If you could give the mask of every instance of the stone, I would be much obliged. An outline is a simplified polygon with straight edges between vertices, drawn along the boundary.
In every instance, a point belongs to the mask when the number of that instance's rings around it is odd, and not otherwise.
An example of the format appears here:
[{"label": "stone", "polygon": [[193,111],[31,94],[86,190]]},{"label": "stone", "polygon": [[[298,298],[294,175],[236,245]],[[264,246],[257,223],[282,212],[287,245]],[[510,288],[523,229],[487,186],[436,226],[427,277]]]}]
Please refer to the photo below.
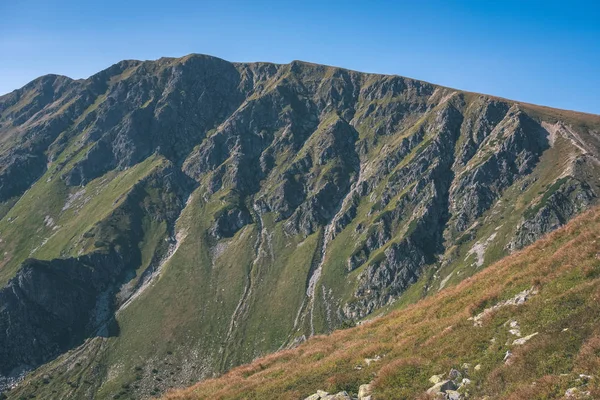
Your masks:
[{"label": "stone", "polygon": [[444,375],[442,374],[438,375],[434,375],[429,378],[429,382],[435,385],[436,384],[443,380]]},{"label": "stone", "polygon": [[459,400],[463,399],[463,396],[458,391],[452,390],[448,390],[444,393],[446,393],[445,398],[448,400]]},{"label": "stone", "polygon": [[365,358],[364,360],[368,367],[372,362],[376,362],[380,360],[381,358],[382,357],[378,355],[373,358]]},{"label": "stone", "polygon": [[459,379],[463,376],[462,375],[457,369],[451,369],[448,375],[449,379],[454,381]]},{"label": "stone", "polygon": [[304,400],[320,400],[321,398],[321,396],[320,395],[315,393],[315,394],[312,395],[305,398]]},{"label": "stone", "polygon": [[474,368],[475,371],[480,371],[482,367],[481,364],[477,364]]},{"label": "stone", "polygon": [[352,399],[347,392],[343,391],[341,391],[336,394],[323,397],[324,400],[352,400]]},{"label": "stone", "polygon": [[364,384],[359,386],[358,395],[359,400],[363,400],[364,399],[372,394],[372,385],[370,384]]},{"label": "stone", "polygon": [[565,393],[565,398],[574,400],[579,399],[589,399],[591,395],[592,394],[588,391],[584,391],[579,388],[575,387],[574,387],[567,389]]},{"label": "stone", "polygon": [[533,287],[517,294],[512,298],[498,303],[491,307],[485,309],[480,313],[474,317],[470,317],[467,319],[473,321],[473,325],[477,327],[482,327],[484,317],[501,308],[506,306],[517,305],[521,305],[527,301],[533,295],[537,294],[537,290]]},{"label": "stone", "polygon": [[451,380],[446,380],[438,383],[433,386],[427,390],[427,393],[430,394],[444,393],[448,390],[455,390],[457,389],[457,385]]},{"label": "stone", "polygon": [[525,337],[524,337],[517,339],[512,342],[513,345],[522,345],[524,344],[532,338],[537,335],[538,335],[538,332],[536,332],[532,334]]}]

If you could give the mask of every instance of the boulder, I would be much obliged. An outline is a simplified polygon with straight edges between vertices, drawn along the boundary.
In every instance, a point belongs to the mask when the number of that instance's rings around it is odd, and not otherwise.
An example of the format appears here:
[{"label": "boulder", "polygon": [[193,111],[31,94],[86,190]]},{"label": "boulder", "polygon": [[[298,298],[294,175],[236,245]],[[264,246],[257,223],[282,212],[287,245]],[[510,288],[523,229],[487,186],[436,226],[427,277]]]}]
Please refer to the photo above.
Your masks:
[{"label": "boulder", "polygon": [[329,393],[321,390],[316,390],[318,391],[314,394],[305,398],[304,400],[316,400],[329,399],[333,397],[330,397]]},{"label": "boulder", "polygon": [[462,400],[463,398],[463,397],[458,391],[452,390],[448,390],[444,393],[446,393],[445,398],[448,400]]},{"label": "boulder", "polygon": [[449,379],[454,381],[459,380],[462,376],[462,374],[456,369],[451,369],[448,375]]},{"label": "boulder", "polygon": [[364,400],[369,397],[372,393],[372,385],[370,384],[364,384],[359,386],[358,395],[359,400]]},{"label": "boulder", "polygon": [[352,400],[352,399],[347,392],[343,391],[340,392],[334,395],[329,395],[325,397],[323,397],[323,400]]},{"label": "boulder", "polygon": [[320,400],[321,398],[322,397],[318,394],[314,394],[312,395],[307,397],[303,400]]},{"label": "boulder", "polygon": [[427,390],[427,394],[431,394],[444,393],[449,390],[455,390],[457,389],[457,385],[451,380],[446,380],[438,383],[433,386]]}]

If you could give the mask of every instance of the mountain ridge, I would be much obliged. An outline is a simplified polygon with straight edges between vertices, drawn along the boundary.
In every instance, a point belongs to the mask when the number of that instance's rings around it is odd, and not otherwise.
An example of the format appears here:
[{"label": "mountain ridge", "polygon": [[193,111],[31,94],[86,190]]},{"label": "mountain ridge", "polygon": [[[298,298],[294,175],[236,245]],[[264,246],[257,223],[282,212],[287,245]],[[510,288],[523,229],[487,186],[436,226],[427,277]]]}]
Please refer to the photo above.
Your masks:
[{"label": "mountain ridge", "polygon": [[[499,100],[517,103],[526,106],[539,107],[554,111],[562,111],[570,113],[574,113],[583,116],[589,116],[596,117],[600,115],[595,113],[579,111],[574,109],[556,107],[505,97],[497,96],[490,93],[480,92],[465,90],[426,80],[407,76],[395,73],[389,73],[369,72],[336,66],[332,64],[322,64],[315,62],[297,59],[286,63],[278,63],[267,61],[229,61],[223,58],[203,53],[191,53],[187,55],[179,57],[161,57],[157,59],[126,59],[119,61],[100,71],[105,71],[121,63],[146,63],[157,62],[163,60],[169,61],[180,60],[191,57],[206,57],[213,58],[228,62],[235,65],[261,65],[268,64],[278,66],[290,65],[294,63],[341,69],[349,72],[353,72],[362,74],[404,78],[439,87],[474,95],[482,95]],[[0,95],[0,97],[6,96],[16,91],[24,88],[40,79],[47,77],[67,78],[72,81],[85,81],[91,78],[98,73],[92,75],[86,78],[73,78],[69,76],[58,73],[48,73],[32,80],[21,87]]]}]

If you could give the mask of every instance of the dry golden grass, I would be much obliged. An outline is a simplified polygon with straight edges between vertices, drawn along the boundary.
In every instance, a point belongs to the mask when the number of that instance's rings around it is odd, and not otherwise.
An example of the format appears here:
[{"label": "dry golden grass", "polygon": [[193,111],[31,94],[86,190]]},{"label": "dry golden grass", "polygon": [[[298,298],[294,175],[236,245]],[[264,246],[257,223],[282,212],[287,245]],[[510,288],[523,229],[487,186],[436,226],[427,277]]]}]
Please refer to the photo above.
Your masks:
[{"label": "dry golden grass", "polygon": [[[460,368],[463,363],[481,364],[480,371],[469,369],[471,398],[510,399],[547,399],[563,397],[567,388],[579,385],[597,395],[600,360],[600,208],[586,213],[524,250],[509,256],[461,283],[403,309],[357,327],[334,332],[330,335],[314,337],[297,348],[276,353],[239,367],[220,377],[201,382],[192,387],[167,393],[165,399],[302,399],[320,389],[332,392],[343,390],[356,393],[359,385],[373,381],[375,389],[374,399],[426,398],[424,392],[431,384],[427,381],[431,375],[446,373],[452,368]],[[484,318],[483,327],[474,327],[469,317],[534,285],[539,292],[522,305],[501,307]],[[540,333],[522,346],[511,345],[516,337],[507,332],[506,322],[512,319],[518,320],[524,336],[534,332]],[[596,375],[584,386],[578,374]],[[502,361],[508,348],[513,352],[509,365]],[[367,364],[364,359],[381,355],[381,360]]]}]

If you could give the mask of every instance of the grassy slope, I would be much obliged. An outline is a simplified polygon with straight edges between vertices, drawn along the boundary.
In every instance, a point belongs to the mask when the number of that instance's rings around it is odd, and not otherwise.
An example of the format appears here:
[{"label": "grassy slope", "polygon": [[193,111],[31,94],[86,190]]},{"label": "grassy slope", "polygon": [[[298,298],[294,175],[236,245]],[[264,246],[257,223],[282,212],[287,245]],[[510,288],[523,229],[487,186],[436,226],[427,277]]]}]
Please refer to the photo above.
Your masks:
[{"label": "grassy slope", "polygon": [[82,188],[68,188],[60,178],[56,176],[58,171],[51,169],[25,193],[0,222],[0,252],[5,255],[0,264],[0,286],[4,285],[17,271],[22,261],[29,257],[41,259],[51,259],[61,257],[76,256],[89,251],[84,235],[98,222],[104,219],[121,203],[125,196],[139,180],[164,164],[166,160],[153,156],[130,169],[121,172],[113,171],[91,182]]},{"label": "grassy slope", "polygon": [[[127,387],[142,384],[145,392],[152,394],[170,387],[190,384],[183,377],[208,377],[216,366],[248,360],[269,351],[286,340],[301,298],[310,258],[316,244],[314,234],[302,243],[281,233],[282,223],[274,224],[267,216],[263,218],[269,232],[275,232],[269,247],[263,247],[264,256],[253,265],[257,235],[256,224],[246,226],[232,238],[223,240],[216,246],[208,231],[214,215],[226,201],[227,196],[212,198],[205,202],[199,189],[193,196],[178,223],[177,230],[185,236],[180,247],[161,272],[160,278],[134,302],[118,315],[119,336],[108,340],[105,356],[101,363],[111,367],[106,373],[107,379],[97,394],[101,398]],[[248,281],[248,273],[251,277],[252,290],[246,301],[250,310],[237,322],[238,327],[227,346],[225,340],[231,319]],[[277,308],[267,308],[263,304],[277,304]],[[148,380],[155,382],[155,387],[148,386]],[[271,250],[276,263],[271,265]],[[265,330],[264,323],[269,320],[269,329]]]},{"label": "grassy slope", "polygon": [[[374,380],[375,399],[418,398],[431,384],[427,381],[430,375],[446,373],[451,367],[460,368],[463,363],[481,364],[481,369],[470,373],[470,392],[476,398],[486,395],[493,399],[545,399],[562,397],[567,388],[577,385],[578,374],[596,375],[587,388],[595,397],[600,395],[599,377],[600,363],[600,314],[597,309],[600,295],[600,209],[596,208],[575,219],[565,227],[551,234],[524,250],[507,257],[459,284],[404,309],[351,329],[337,331],[328,336],[317,336],[297,348],[277,353],[237,368],[220,378],[208,380],[188,389],[167,394],[166,399],[258,399],[267,398],[298,399],[313,393],[318,389],[357,391],[359,385]],[[532,286],[539,291],[523,305],[500,308],[485,318],[482,327],[476,327],[467,318]],[[536,332],[540,333],[522,346],[509,344],[517,337],[511,335],[505,323],[513,319],[519,322],[523,336]],[[367,366],[364,360],[378,355],[383,359]],[[509,348],[513,353],[510,364],[505,364],[503,358]]]}]

